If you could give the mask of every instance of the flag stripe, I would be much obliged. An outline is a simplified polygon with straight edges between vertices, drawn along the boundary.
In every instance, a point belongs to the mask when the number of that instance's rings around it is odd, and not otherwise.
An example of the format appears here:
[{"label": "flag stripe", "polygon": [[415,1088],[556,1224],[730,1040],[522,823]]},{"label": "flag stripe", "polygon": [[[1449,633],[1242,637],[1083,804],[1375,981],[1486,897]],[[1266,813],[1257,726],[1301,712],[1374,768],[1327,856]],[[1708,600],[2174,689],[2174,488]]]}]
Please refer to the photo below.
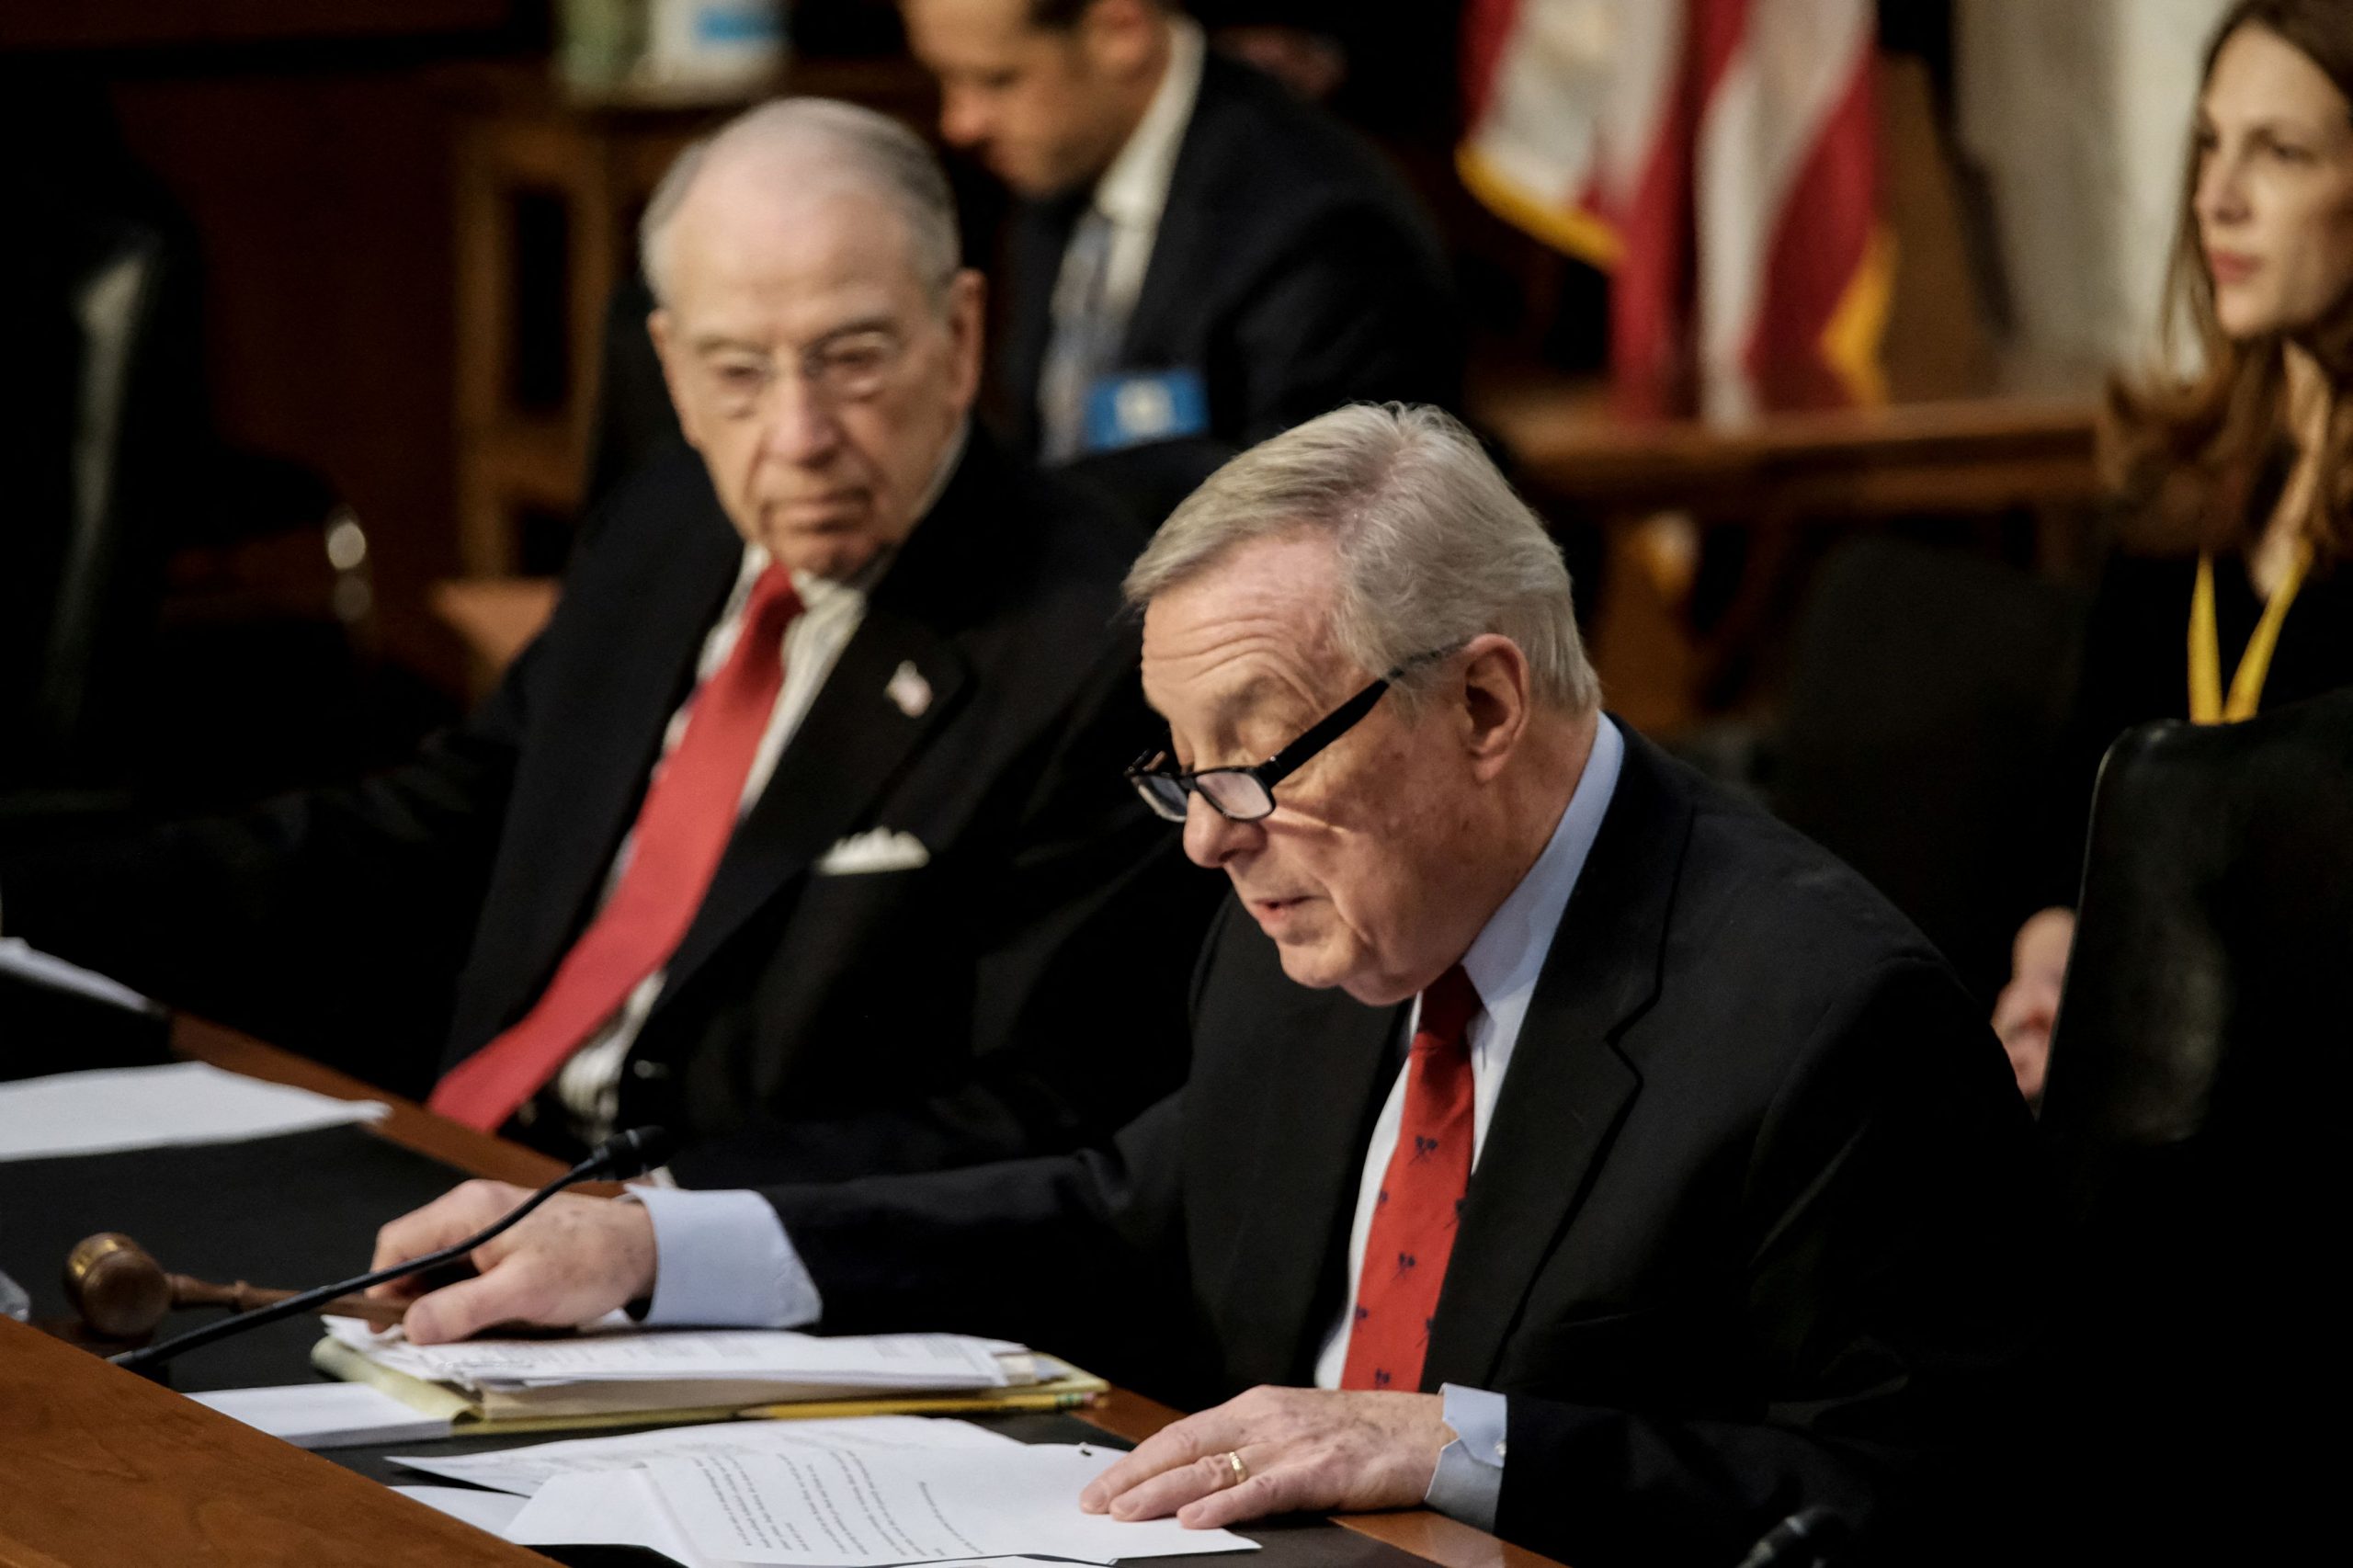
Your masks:
[{"label": "flag stripe", "polygon": [[1788,363],[1818,355],[1823,335],[1864,265],[1873,235],[1877,170],[1872,131],[1873,100],[1870,61],[1865,58],[1852,62],[1846,92],[1813,140],[1810,153],[1780,204],[1764,273],[1765,290],[1750,328],[1746,359],[1753,366]]},{"label": "flag stripe", "polygon": [[[1868,94],[1871,21],[1868,0],[1742,0],[1748,27],[1704,114],[1699,145],[1699,315],[1706,368],[1716,375],[1739,375],[1758,367],[1760,352],[1777,367],[1784,362],[1780,342],[1763,335],[1782,326],[1782,300],[1795,288],[1802,299],[1808,280],[1782,277],[1784,267],[1817,265],[1824,247],[1848,250],[1833,290],[1842,288],[1870,233],[1870,102]],[[1813,204],[1822,190],[1804,188],[1809,172],[1823,168],[1824,178],[1842,177],[1850,149],[1840,114],[1853,108],[1858,77],[1865,88],[1859,104],[1864,202],[1859,211]],[[1829,312],[1826,304],[1796,330],[1801,355],[1809,356]]]},{"label": "flag stripe", "polygon": [[1464,125],[1475,128],[1483,120],[1491,102],[1506,47],[1516,37],[1521,19],[1521,0],[1467,0],[1464,9],[1461,69]]},{"label": "flag stripe", "polygon": [[1467,132],[1456,162],[1466,188],[1493,211],[1547,243],[1612,270],[1610,358],[1620,386],[1639,397],[1680,390],[1697,369],[1711,406],[1744,406],[1758,381],[1804,386],[1807,397],[1873,395],[1893,253],[1878,224],[1872,0],[1467,0],[1463,38]]}]

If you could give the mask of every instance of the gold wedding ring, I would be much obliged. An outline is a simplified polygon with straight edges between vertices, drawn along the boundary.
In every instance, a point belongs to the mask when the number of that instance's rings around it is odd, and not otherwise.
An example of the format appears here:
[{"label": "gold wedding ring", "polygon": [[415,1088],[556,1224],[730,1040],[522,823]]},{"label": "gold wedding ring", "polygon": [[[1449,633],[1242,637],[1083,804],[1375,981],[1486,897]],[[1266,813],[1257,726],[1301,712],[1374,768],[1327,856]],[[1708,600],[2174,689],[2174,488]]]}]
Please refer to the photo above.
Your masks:
[{"label": "gold wedding ring", "polygon": [[1246,1465],[1239,1454],[1237,1449],[1227,1453],[1224,1457],[1230,1469],[1232,1477],[1230,1484],[1238,1485],[1248,1480],[1249,1472]]}]

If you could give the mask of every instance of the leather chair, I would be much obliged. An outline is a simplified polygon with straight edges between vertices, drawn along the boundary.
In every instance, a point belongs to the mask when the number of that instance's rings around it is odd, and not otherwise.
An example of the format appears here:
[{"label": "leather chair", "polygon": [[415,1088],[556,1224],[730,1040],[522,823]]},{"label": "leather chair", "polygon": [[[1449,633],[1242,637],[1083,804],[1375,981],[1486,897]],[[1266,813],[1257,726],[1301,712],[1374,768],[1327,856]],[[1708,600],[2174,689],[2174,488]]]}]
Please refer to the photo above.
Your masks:
[{"label": "leather chair", "polygon": [[2063,1235],[2052,1377],[2059,1406],[2056,1480],[2069,1501],[2070,1547],[2111,1561],[2248,1560],[2249,1547],[2321,1527],[2320,1502],[2336,1494],[2335,1449],[2309,1435],[2341,1412],[2347,1331],[2336,1271],[2344,1249],[2348,1064],[2353,1062],[2353,690],[2222,727],[2157,724],[2127,733],[2106,756],[2096,795],[2075,943],[2058,1021],[2042,1122]]},{"label": "leather chair", "polygon": [[21,363],[15,374],[43,379],[63,418],[63,437],[61,478],[40,514],[22,517],[10,552],[27,598],[12,678],[17,706],[7,773],[19,781],[85,776],[106,741],[109,720],[151,638],[163,583],[154,486],[183,454],[174,415],[172,378],[167,359],[170,303],[175,287],[165,238],[159,227],[127,214],[83,214],[55,275],[62,312],[39,363]]}]

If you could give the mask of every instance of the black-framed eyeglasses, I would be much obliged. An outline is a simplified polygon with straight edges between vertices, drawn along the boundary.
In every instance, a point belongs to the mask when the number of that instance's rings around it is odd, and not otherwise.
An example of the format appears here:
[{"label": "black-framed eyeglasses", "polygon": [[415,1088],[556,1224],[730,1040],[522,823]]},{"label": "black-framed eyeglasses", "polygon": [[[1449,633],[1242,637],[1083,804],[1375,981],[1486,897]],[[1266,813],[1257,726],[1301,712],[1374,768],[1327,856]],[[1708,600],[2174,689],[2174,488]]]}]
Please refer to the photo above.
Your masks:
[{"label": "black-framed eyeglasses", "polygon": [[1414,655],[1365,687],[1263,763],[1179,772],[1167,766],[1171,760],[1165,749],[1146,753],[1131,765],[1125,775],[1149,807],[1161,818],[1179,824],[1188,819],[1189,796],[1198,794],[1228,821],[1253,822],[1265,818],[1275,810],[1274,788],[1337,740],[1370,713],[1391,686],[1411,670],[1456,651],[1450,647]]}]

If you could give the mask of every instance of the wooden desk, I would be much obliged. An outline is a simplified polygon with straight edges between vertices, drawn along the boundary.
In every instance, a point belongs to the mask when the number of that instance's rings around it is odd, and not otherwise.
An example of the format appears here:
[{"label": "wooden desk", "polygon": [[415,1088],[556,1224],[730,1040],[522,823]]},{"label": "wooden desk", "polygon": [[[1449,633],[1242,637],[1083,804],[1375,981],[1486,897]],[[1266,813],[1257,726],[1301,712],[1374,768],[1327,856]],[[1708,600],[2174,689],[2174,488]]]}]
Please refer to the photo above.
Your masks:
[{"label": "wooden desk", "polygon": [[[161,1564],[546,1564],[546,1557],[485,1537],[321,1458],[274,1440],[87,1355],[10,1323],[0,1325],[0,1568],[120,1568]],[[385,1100],[392,1112],[370,1129],[376,1137],[462,1170],[529,1186],[550,1180],[562,1167],[551,1158],[443,1119],[341,1074],[213,1025],[181,1017],[173,1028],[175,1051],[230,1070],[341,1097]],[[1447,1568],[1555,1568],[1549,1560],[1432,1513],[1419,1511],[1338,1517],[1345,1528]],[[1077,1415],[1105,1432],[1137,1442],[1177,1417],[1176,1410],[1118,1390]]]},{"label": "wooden desk", "polygon": [[24,1325],[0,1318],[0,1552],[6,1568],[134,1568],[220,1563],[224,1568],[335,1568],[374,1564],[392,1568],[549,1568],[549,1559],[487,1535],[304,1450],[279,1441]]}]

